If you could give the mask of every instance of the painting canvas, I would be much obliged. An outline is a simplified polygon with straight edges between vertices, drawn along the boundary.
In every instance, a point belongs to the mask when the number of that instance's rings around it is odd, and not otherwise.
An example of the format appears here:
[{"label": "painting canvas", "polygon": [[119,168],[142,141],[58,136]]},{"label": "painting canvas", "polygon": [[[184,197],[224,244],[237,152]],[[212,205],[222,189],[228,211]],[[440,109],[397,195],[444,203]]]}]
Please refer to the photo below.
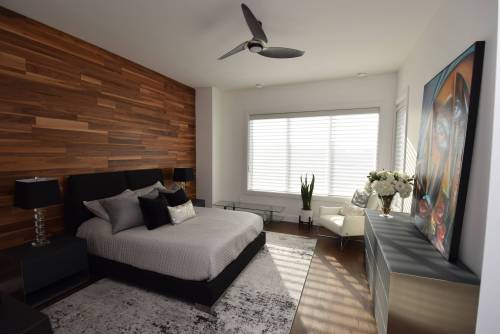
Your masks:
[{"label": "painting canvas", "polygon": [[450,261],[455,261],[457,257],[472,155],[476,119],[478,107],[484,47],[484,42],[476,42],[424,86],[424,92],[415,177],[416,175],[412,213],[417,227],[443,256]]}]

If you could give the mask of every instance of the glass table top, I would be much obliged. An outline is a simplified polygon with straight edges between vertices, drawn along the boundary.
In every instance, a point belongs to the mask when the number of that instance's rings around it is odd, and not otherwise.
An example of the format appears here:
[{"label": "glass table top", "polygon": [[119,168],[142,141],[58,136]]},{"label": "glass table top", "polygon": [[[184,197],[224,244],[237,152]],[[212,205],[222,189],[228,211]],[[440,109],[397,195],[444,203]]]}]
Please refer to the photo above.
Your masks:
[{"label": "glass table top", "polygon": [[215,206],[233,209],[242,209],[249,210],[264,211],[269,212],[278,213],[282,212],[285,208],[284,206],[275,206],[262,204],[252,203],[237,201],[219,201],[213,204]]}]

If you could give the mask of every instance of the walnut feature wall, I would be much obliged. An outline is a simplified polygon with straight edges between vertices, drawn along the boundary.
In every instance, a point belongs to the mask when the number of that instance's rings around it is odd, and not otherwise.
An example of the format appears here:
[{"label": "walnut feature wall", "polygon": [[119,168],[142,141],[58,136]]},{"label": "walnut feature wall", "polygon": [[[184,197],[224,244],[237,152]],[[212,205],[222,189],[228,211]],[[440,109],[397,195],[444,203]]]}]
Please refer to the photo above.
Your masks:
[{"label": "walnut feature wall", "polygon": [[[110,171],[153,168],[163,168],[168,180],[174,167],[195,167],[195,93],[193,89],[157,73],[81,40],[0,7],[0,249],[24,243],[32,239],[34,235],[31,212],[13,207],[14,180],[37,176],[50,176],[59,178],[62,189],[66,175]],[[47,208],[47,225],[51,235],[63,232],[63,205]],[[189,190],[192,195],[195,191],[194,183]]]}]

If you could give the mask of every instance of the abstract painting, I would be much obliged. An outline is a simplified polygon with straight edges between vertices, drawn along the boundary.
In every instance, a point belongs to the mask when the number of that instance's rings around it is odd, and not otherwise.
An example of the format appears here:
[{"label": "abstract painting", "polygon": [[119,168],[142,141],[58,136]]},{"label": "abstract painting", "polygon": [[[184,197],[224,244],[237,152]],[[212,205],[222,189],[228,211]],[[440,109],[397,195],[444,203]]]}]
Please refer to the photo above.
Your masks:
[{"label": "abstract painting", "polygon": [[447,260],[454,262],[457,258],[471,162],[479,97],[484,49],[484,42],[476,42],[425,85],[423,101],[415,177],[414,198],[412,205],[412,213],[418,228]]}]

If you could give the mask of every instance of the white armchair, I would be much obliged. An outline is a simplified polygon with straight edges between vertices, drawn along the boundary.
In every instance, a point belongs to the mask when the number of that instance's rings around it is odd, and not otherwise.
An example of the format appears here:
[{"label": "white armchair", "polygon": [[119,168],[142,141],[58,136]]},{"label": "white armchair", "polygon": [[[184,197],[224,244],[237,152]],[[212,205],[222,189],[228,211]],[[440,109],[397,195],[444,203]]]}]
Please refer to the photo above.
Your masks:
[{"label": "white armchair", "polygon": [[[338,235],[341,238],[340,243],[341,250],[344,246],[349,237],[360,236],[364,236],[364,229],[365,215],[341,215],[340,211],[343,207],[330,207],[320,206],[319,213],[319,224]],[[368,209],[377,209],[378,207],[377,195],[372,195],[369,200],[367,206]]]}]

